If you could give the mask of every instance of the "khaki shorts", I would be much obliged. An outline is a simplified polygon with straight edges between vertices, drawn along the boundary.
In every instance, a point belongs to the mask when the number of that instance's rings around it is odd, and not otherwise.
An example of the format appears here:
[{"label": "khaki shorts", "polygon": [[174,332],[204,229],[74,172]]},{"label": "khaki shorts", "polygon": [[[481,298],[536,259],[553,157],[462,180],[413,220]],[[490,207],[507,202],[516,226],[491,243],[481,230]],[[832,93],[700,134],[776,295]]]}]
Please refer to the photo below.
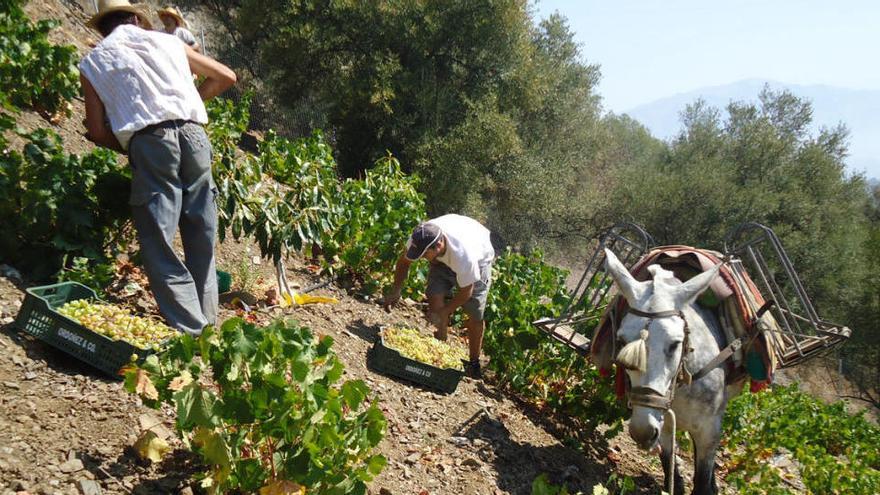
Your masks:
[{"label": "khaki shorts", "polygon": [[[468,317],[477,320],[483,320],[488,291],[491,284],[491,275],[492,261],[480,267],[481,280],[475,282],[471,298],[461,307]],[[443,263],[431,263],[427,277],[426,296],[430,296],[440,294],[444,295],[447,299],[453,297],[453,289],[457,287],[456,273]]]}]

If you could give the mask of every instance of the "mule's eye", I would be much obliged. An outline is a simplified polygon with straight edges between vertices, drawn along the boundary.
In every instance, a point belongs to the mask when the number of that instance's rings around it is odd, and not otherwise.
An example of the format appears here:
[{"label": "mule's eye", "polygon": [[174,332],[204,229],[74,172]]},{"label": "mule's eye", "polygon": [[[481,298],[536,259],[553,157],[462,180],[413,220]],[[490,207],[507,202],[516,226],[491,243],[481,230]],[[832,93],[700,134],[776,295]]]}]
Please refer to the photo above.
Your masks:
[{"label": "mule's eye", "polygon": [[678,349],[681,344],[681,342],[672,342],[668,347],[666,353],[667,351],[667,355],[672,355]]}]

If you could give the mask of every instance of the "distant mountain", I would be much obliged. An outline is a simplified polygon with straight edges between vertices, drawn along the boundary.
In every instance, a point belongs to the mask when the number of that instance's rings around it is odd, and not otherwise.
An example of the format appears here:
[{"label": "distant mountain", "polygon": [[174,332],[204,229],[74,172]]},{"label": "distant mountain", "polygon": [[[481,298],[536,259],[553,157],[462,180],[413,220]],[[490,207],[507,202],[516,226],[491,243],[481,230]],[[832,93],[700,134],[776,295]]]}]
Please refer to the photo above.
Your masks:
[{"label": "distant mountain", "polygon": [[868,177],[880,178],[880,90],[857,90],[821,85],[798,85],[751,79],[726,85],[703,88],[657,100],[624,112],[646,125],[657,138],[668,139],[675,136],[681,129],[680,114],[687,105],[700,98],[723,111],[731,101],[757,101],[758,95],[766,83],[774,90],[786,89],[797,96],[809,99],[813,107],[813,127],[815,131],[822,127],[832,127],[843,122],[850,130],[848,166],[852,172],[865,172]]}]

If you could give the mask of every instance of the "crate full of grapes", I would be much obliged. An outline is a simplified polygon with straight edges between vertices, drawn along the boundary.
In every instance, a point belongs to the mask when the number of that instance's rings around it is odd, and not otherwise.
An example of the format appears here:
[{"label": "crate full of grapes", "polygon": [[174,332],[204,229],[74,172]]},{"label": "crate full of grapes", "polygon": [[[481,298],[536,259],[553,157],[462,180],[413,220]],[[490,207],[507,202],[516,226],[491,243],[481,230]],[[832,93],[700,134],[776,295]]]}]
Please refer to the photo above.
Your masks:
[{"label": "crate full of grapes", "polygon": [[414,382],[447,393],[454,392],[464,374],[463,362],[468,356],[462,347],[448,344],[419,333],[417,329],[388,327],[382,330],[368,355],[368,365],[376,371]]},{"label": "crate full of grapes", "polygon": [[123,309],[99,300],[93,290],[77,282],[66,282],[57,284],[26,289],[26,296],[15,322],[18,328],[118,379],[119,370],[134,358],[140,360],[160,349],[163,342],[176,335],[176,331],[159,322],[132,315]]}]

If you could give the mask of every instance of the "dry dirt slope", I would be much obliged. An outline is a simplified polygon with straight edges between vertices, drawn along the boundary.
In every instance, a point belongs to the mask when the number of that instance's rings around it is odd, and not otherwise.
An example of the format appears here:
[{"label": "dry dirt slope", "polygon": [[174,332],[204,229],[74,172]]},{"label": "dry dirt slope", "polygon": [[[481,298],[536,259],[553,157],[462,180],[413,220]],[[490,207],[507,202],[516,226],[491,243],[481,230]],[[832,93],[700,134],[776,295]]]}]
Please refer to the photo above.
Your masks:
[{"label": "dry dirt slope", "polygon": [[[405,308],[388,315],[372,302],[357,300],[332,287],[319,291],[340,298],[340,304],[302,307],[285,313],[321,334],[331,335],[336,341],[334,348],[346,365],[346,378],[363,378],[375,392],[388,420],[388,435],[379,447],[390,463],[371,486],[371,494],[529,494],[533,478],[547,472],[555,482],[567,484],[572,489],[589,491],[595,483],[604,482],[615,467],[636,476],[643,493],[654,493],[657,488],[650,475],[641,474],[643,469],[657,475],[656,463],[638,461],[639,455],[628,450],[605,450],[599,440],[592,449],[596,458],[566,447],[543,428],[541,418],[530,414],[528,409],[499,393],[491,384],[464,379],[455,394],[443,395],[370,372],[366,367],[366,355],[380,324],[410,324],[420,319],[417,309]],[[99,489],[104,493],[179,493],[193,482],[194,458],[181,449],[157,466],[139,464],[128,449],[144,424],[162,422],[171,429],[174,413],[151,412],[112,381],[41,342],[19,335],[11,323],[23,297],[22,290],[5,278],[0,278],[0,390],[0,494],[26,490],[31,493],[62,494],[89,493],[88,489]],[[221,259],[240,256],[242,247],[230,242],[221,248]],[[290,277],[304,285],[310,283],[308,273],[294,270]],[[609,460],[623,458],[619,467]],[[280,315],[259,315],[263,320]]]}]

